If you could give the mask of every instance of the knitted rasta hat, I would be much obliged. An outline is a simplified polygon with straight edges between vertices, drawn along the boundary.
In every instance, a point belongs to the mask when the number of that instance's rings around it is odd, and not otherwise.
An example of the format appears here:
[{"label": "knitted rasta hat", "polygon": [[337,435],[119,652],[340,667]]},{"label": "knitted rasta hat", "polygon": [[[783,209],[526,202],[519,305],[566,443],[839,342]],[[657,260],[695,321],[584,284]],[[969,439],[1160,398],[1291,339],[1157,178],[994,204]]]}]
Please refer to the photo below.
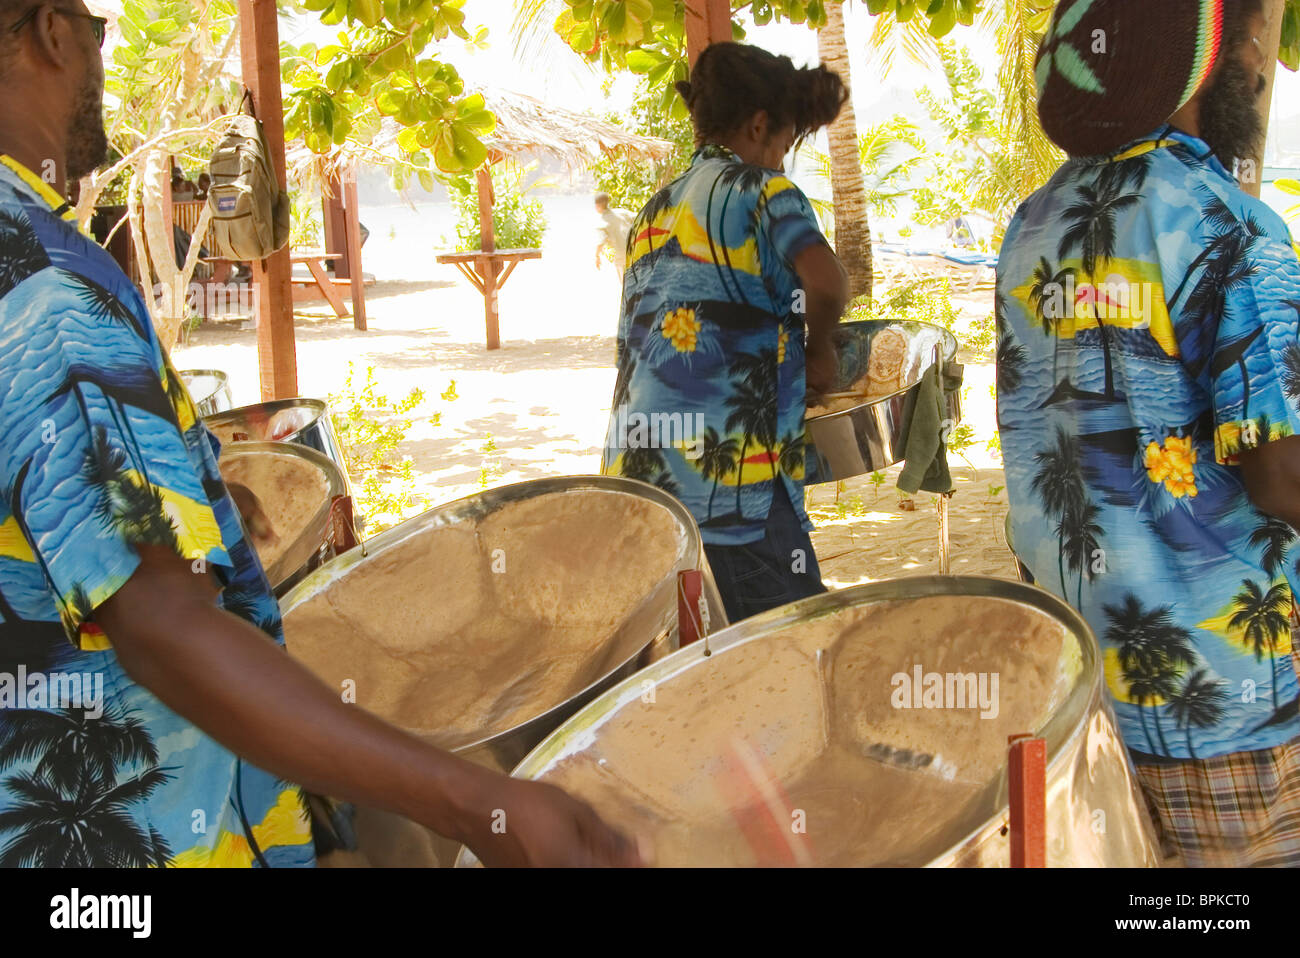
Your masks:
[{"label": "knitted rasta hat", "polygon": [[1190,100],[1213,71],[1222,47],[1225,0],[1059,0],[1037,56],[1036,67],[1039,112],[1044,130],[1053,141],[1073,157],[1106,154],[1156,128]]}]

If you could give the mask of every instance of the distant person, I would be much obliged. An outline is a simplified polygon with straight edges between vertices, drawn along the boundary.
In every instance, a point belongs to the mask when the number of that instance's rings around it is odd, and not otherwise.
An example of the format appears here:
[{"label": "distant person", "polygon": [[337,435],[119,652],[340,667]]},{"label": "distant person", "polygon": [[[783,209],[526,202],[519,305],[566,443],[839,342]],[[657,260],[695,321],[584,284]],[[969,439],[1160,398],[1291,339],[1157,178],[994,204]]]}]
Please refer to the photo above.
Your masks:
[{"label": "distant person", "polygon": [[961,248],[975,246],[975,240],[974,233],[966,217],[960,215],[948,221],[946,225],[946,235],[949,242],[952,246]]},{"label": "distant person", "polygon": [[207,172],[202,172],[197,179],[195,198],[197,200],[206,200],[210,189],[211,177]]},{"label": "distant person", "polygon": [[184,176],[183,172],[179,166],[174,166],[172,170],[171,185],[171,195],[174,202],[190,201],[195,199],[195,186]]},{"label": "distant person", "polygon": [[600,237],[596,250],[596,268],[601,268],[603,250],[608,247],[612,250],[615,264],[621,284],[626,267],[627,257],[627,240],[634,216],[628,211],[610,207],[611,198],[608,193],[597,193],[594,199],[596,209],[602,220],[602,225],[599,232]]}]

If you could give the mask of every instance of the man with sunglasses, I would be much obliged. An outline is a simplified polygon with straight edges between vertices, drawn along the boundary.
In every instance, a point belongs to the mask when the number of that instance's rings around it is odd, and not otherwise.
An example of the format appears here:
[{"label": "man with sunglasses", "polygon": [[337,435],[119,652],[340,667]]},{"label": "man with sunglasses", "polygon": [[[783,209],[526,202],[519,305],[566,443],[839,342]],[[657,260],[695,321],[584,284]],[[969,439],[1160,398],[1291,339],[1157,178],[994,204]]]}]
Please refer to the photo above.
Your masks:
[{"label": "man with sunglasses", "polygon": [[300,787],[406,816],[469,846],[488,864],[636,864],[636,852],[587,807],[549,786],[509,779],[447,754],[357,708],[285,655],[278,607],[215,462],[214,445],[155,336],[141,295],[103,250],[78,233],[66,200],[68,186],[103,162],[108,148],[102,122],[104,22],[73,0],[29,6],[0,0],[0,605],[0,866],[312,865],[316,857]]}]

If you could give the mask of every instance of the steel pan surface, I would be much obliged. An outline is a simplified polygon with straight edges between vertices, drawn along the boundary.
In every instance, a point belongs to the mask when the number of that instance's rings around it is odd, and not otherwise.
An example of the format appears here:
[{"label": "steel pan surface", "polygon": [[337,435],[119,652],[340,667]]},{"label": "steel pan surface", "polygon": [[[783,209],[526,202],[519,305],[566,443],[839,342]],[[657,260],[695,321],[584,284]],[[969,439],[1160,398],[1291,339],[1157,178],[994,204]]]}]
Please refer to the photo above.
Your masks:
[{"label": "steel pan surface", "polygon": [[204,417],[232,409],[234,405],[227,374],[221,370],[202,369],[180,370],[178,374],[188,390],[200,416]]},{"label": "steel pan surface", "polygon": [[[676,529],[678,549],[675,565],[628,614],[619,630],[630,650],[614,667],[563,701],[509,729],[494,732],[453,748],[455,754],[497,771],[508,772],[551,731],[591,699],[648,663],[656,661],[677,648],[677,571],[699,568],[703,574],[703,594],[713,629],[724,627],[727,619],[692,516],[678,500],[652,485],[622,477],[581,476],[543,479],[507,485],[439,506],[366,540],[366,556],[357,547],[333,559],[308,576],[280,600],[285,615],[324,592],[332,584],[363,569],[378,556],[411,538],[442,527],[485,519],[509,503],[554,493],[593,492],[636,497],[666,509]],[[371,856],[370,864],[398,865],[452,864],[457,846],[401,818],[362,808],[358,828],[374,837],[362,836],[362,844],[384,845],[384,853]],[[436,733],[421,728],[409,730],[436,743]]]},{"label": "steel pan surface", "polygon": [[[833,391],[845,391],[867,371],[872,337],[887,328],[901,329],[910,339],[906,384],[891,394],[871,398],[844,410],[806,419],[806,485],[835,481],[883,469],[904,459],[908,427],[920,390],[921,378],[933,363],[937,350],[944,367],[960,368],[954,364],[958,345],[954,335],[939,326],[913,321],[874,320],[845,323],[836,328],[841,341],[839,375]],[[948,416],[954,423],[961,420],[959,390],[945,390]]]},{"label": "steel pan surface", "polygon": [[333,460],[343,477],[345,486],[351,495],[351,487],[345,457],[329,416],[327,403],[319,399],[299,397],[248,405],[203,417],[203,421],[226,446],[232,441],[222,438],[222,432],[231,431],[244,438],[235,438],[233,442],[254,441],[270,441],[292,443],[310,448]]},{"label": "steel pan surface", "polygon": [[[543,741],[512,773],[519,778],[553,780],[555,770],[576,756],[610,763],[605,774],[610,782],[626,781],[638,796],[671,789],[675,795],[703,784],[689,781],[653,784],[637,778],[638,764],[616,765],[628,752],[609,757],[601,748],[602,735],[623,716],[648,716],[646,726],[668,719],[646,702],[646,688],[655,689],[661,702],[676,683],[694,678],[698,670],[719,669],[729,654],[779,633],[817,623],[844,611],[935,597],[955,597],[972,602],[1010,602],[1028,615],[1044,617],[1064,634],[1062,649],[1071,650],[1070,669],[1062,669],[1061,694],[1037,728],[1025,729],[1047,740],[1047,853],[1050,866],[1157,866],[1160,860],[1153,829],[1126,750],[1118,735],[1104,685],[1098,648],[1085,623],[1071,608],[1040,589],[1004,580],[972,577],[915,577],[859,586],[800,601],[744,621],[709,637],[708,655],[702,643],[689,646],[602,694]],[[1000,866],[1009,864],[1008,785],[1004,762],[949,819],[941,819],[920,863],[935,866]],[[709,707],[726,710],[726,688],[709,689]],[[882,824],[905,830],[922,827],[904,813]],[[927,636],[917,635],[918,654],[934,653]],[[465,851],[457,864],[474,865],[474,857]],[[784,713],[763,716],[768,722],[780,721]],[[951,748],[961,758],[962,744],[955,740]],[[683,762],[681,746],[670,753]],[[723,862],[697,861],[690,864],[715,865]],[[921,767],[910,774],[930,774]]]},{"label": "steel pan surface", "polygon": [[249,441],[232,443],[222,449],[219,465],[246,457],[258,457],[270,454],[295,457],[309,463],[321,471],[326,480],[326,496],[308,522],[295,536],[292,542],[276,560],[263,570],[277,595],[281,595],[330,555],[332,538],[331,506],[334,498],[344,494],[343,478],[335,463],[315,450],[304,446],[275,442]]}]

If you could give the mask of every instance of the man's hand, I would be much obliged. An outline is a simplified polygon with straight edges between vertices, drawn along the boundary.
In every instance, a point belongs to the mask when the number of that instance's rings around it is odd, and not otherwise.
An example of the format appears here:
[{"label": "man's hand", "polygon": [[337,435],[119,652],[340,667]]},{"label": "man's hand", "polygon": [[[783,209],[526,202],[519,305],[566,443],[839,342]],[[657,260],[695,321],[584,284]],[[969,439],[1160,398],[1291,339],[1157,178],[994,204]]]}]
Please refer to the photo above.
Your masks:
[{"label": "man's hand", "polygon": [[838,356],[833,346],[828,343],[810,345],[805,356],[806,376],[806,385],[809,392],[817,394],[833,391],[838,373]]},{"label": "man's hand", "polygon": [[606,825],[590,807],[551,785],[515,779],[503,779],[479,804],[483,820],[466,842],[483,864],[495,867],[633,867],[644,864],[634,843]]}]

